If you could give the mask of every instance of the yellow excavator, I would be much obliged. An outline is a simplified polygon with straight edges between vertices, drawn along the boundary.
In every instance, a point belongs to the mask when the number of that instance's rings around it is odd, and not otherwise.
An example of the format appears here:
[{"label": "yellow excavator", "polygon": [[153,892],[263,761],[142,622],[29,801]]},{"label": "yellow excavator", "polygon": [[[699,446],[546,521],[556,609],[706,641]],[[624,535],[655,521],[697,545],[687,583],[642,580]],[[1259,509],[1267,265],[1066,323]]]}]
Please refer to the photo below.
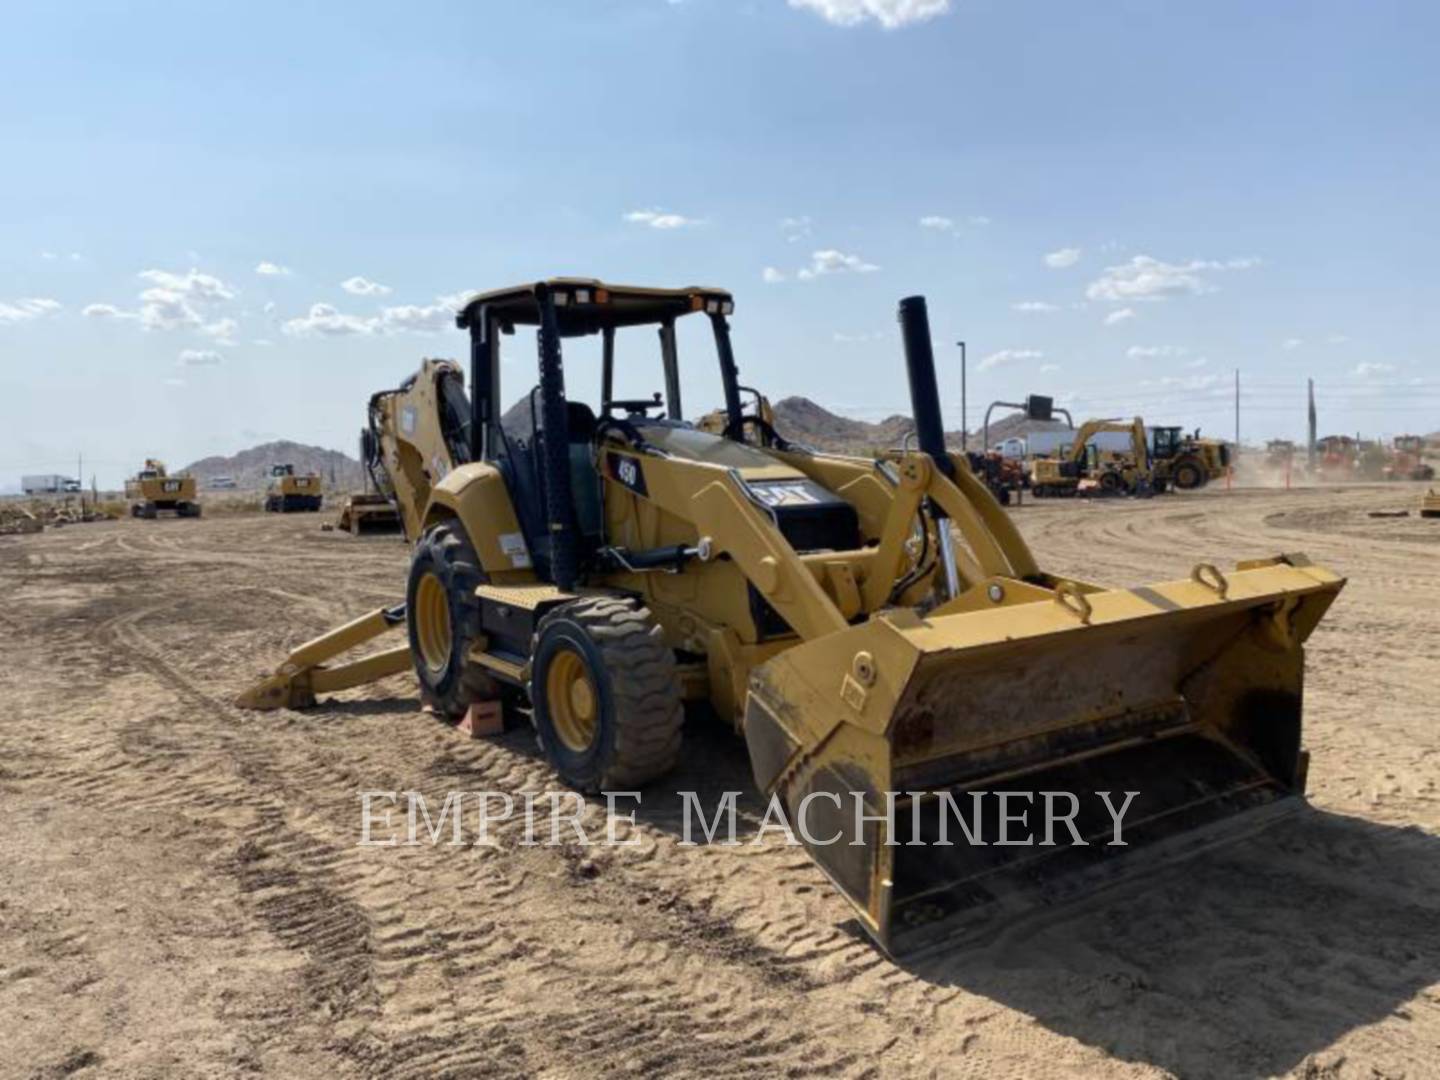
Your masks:
[{"label": "yellow excavator", "polygon": [[136,475],[125,481],[125,494],[130,506],[131,517],[155,520],[162,512],[173,513],[178,517],[201,517],[201,505],[197,500],[197,482],[193,476],[170,475],[162,461],[148,458]]},{"label": "yellow excavator", "polygon": [[[730,334],[733,297],[718,288],[651,289],[560,277],[473,296],[457,316],[470,341],[470,395],[456,363],[429,360],[406,385],[371,402],[412,552],[405,604],[379,610],[301,646],[239,700],[252,708],[306,707],[323,694],[412,668],[425,703],[449,719],[496,698],[526,704],[544,754],[564,781],[584,792],[635,788],[662,777],[681,757],[684,705],[701,702],[744,736],[756,785],[783,808],[810,853],[884,950],[904,954],[993,928],[1024,906],[1054,904],[1125,872],[1258,826],[1302,802],[1308,760],[1301,746],[1303,645],[1344,582],[1298,553],[1251,560],[1227,570],[1202,562],[1185,579],[1137,587],[1107,587],[1047,573],[961,453],[946,453],[925,299],[901,300],[899,318],[916,429],[914,445],[872,459],[821,453],[786,442],[761,415],[745,412]],[[726,402],[720,431],[703,431],[683,419],[677,322],[708,321]],[[1084,843],[1000,845],[1021,804],[997,811],[983,796],[1001,790],[1040,799],[1074,792],[1073,834]],[[501,424],[500,341],[518,330],[535,332],[539,382]],[[593,407],[567,397],[563,343],[593,334],[601,340],[600,398]],[[648,347],[663,394],[624,400],[613,393],[619,338],[628,366]],[[341,654],[394,628],[407,643],[346,663]],[[1127,803],[1123,848],[1100,795]],[[970,818],[964,839],[953,823],[946,843],[947,808]]]},{"label": "yellow excavator", "polygon": [[[1153,467],[1145,426],[1141,417],[1129,422],[1114,420],[1089,420],[1076,430],[1074,437],[1053,456],[1036,457],[1031,462],[1031,487],[1037,497],[1074,495],[1094,490],[1102,494],[1151,494],[1164,492],[1166,484]],[[1128,453],[1104,453],[1093,441],[1096,435],[1113,432],[1130,435],[1131,446]]]},{"label": "yellow excavator", "polygon": [[264,511],[286,513],[298,511],[314,512],[321,509],[323,499],[321,477],[316,473],[298,474],[292,464],[284,463],[272,465],[264,503]]}]

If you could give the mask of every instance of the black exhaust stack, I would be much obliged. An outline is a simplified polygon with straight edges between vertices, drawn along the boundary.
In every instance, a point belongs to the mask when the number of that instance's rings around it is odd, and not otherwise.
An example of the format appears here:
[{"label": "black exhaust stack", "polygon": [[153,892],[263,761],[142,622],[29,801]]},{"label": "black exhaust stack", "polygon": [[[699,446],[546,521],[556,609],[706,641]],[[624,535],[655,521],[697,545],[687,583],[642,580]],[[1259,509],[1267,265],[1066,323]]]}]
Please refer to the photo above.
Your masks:
[{"label": "black exhaust stack", "polygon": [[953,463],[946,452],[937,378],[926,301],[922,295],[901,299],[898,311],[917,439],[920,450],[930,456],[945,475],[953,477]]},{"label": "black exhaust stack", "polygon": [[537,335],[542,413],[542,471],[548,530],[548,546],[553,584],[566,592],[574,590],[578,576],[578,551],[576,541],[569,455],[568,410],[564,384],[560,334],[553,295],[546,286],[536,287],[536,298],[539,308],[539,323]]}]

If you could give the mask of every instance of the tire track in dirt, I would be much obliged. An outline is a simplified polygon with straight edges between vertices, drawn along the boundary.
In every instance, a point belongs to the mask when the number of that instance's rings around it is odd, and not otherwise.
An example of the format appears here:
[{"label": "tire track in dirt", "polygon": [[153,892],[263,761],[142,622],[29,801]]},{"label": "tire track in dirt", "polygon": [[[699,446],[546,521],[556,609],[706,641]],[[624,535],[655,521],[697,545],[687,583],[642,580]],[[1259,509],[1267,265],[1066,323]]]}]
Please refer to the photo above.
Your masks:
[{"label": "tire track in dirt", "polygon": [[[677,810],[646,801],[626,849],[526,848],[517,822],[495,827],[496,848],[358,847],[360,790],[422,791],[434,813],[449,790],[535,793],[559,787],[524,730],[473,743],[418,712],[408,679],[366,688],[306,713],[244,714],[228,702],[250,674],[274,665],[287,646],[397,595],[404,581],[403,547],[331,545],[297,525],[241,519],[186,524],[173,549],[118,543],[141,525],[119,524],[113,546],[44,537],[44,563],[0,549],[0,583],[95,590],[92,599],[48,605],[33,587],[5,623],[32,651],[63,656],[72,682],[106,688],[84,731],[56,730],[44,698],[77,701],[64,672],[48,668],[35,688],[0,673],[0,685],[20,706],[1,743],[20,790],[79,790],[102,812],[172,817],[207,839],[215,878],[233,882],[251,930],[300,963],[278,997],[239,1016],[260,1044],[321,1046],[338,1073],[381,1076],[682,1075],[1155,1075],[1145,1060],[1169,1061],[1151,1011],[1134,1023],[1138,1048],[1127,1064],[1073,1034],[1076,1014],[1144,1008],[1144,982],[1163,982],[1163,967],[1137,971],[1136,956],[1170,947],[1166,926],[1204,934],[1183,877],[1172,879],[1173,909],[1161,903],[1133,930],[1058,919],[1047,941],[1088,943],[1065,972],[1030,948],[1023,962],[1064,1007],[1016,1006],[1004,955],[963,959],[999,982],[896,967],[857,936],[847,908],[805,856],[770,839],[760,846],[680,848]],[[1209,495],[1090,513],[1077,506],[1025,508],[1015,515],[1047,569],[1121,585],[1182,576],[1193,562],[1309,548],[1320,562],[1369,544],[1299,527],[1291,514],[1318,498],[1307,493],[1274,522],[1275,502],[1238,499],[1219,516]],[[1384,679],[1353,680],[1354,637],[1397,636],[1420,628],[1418,607],[1386,605],[1380,585],[1358,578],[1314,639],[1308,722],[1327,799],[1354,806],[1336,758],[1362,761],[1371,745],[1341,715],[1360,701],[1390,730],[1409,732],[1418,719],[1384,702]],[[704,791],[732,785],[742,791],[741,841],[753,839],[759,816],[741,743],[703,728],[685,733],[692,750],[674,786]],[[1438,760],[1432,732],[1399,774],[1401,790],[1365,807],[1372,816],[1436,823],[1437,805],[1410,781],[1435,776]],[[1274,972],[1197,1012],[1212,1029],[1224,1028],[1235,1002],[1268,1001],[1303,973],[1257,941],[1251,947]],[[1394,1065],[1411,1059],[1402,1028],[1394,1048],[1359,1037],[1365,1060]],[[1217,1041],[1201,1074],[1245,1073],[1248,1059]],[[1407,552],[1380,552],[1380,577],[1401,576]],[[589,803],[584,821],[595,832],[604,806]]]},{"label": "tire track in dirt", "polygon": [[[430,932],[393,939],[377,936],[377,928],[403,906],[407,923],[427,910],[414,895],[397,898],[390,873],[370,890],[376,869],[357,864],[353,849],[294,824],[325,825],[338,805],[351,804],[341,819],[348,824],[353,808],[357,761],[344,768],[344,788],[336,786],[335,765],[316,758],[282,778],[272,769],[264,742],[207,731],[169,728],[166,738],[149,725],[131,730],[122,743],[123,760],[67,779],[84,780],[91,795],[119,776],[149,778],[139,799],[110,790],[107,799],[164,813],[180,809],[192,818],[248,806],[254,818],[230,863],[260,920],[287,946],[309,956],[305,979],[315,1007],[331,1019],[376,1015],[383,998],[420,997],[406,1020],[421,1043],[400,1042],[401,1056],[385,1058],[388,1073],[419,1044],[431,1049],[418,1073],[462,1067],[494,1056],[494,1034],[476,1038],[466,1009],[444,1018],[426,995],[406,995],[406,983],[416,978],[429,985],[431,969],[480,972],[507,958],[536,956],[550,974],[533,1004],[547,1016],[524,1041],[544,1048],[548,1031],[581,1031],[580,1059],[593,1058],[599,1071],[615,1074],[632,1064],[630,1045],[615,1035],[627,1025],[632,1042],[646,1044],[649,1063],[662,1072],[669,1061],[720,1076],[772,1065],[795,1074],[838,1074],[848,1061],[818,1052],[800,1035],[766,1039],[767,1010],[753,1008],[748,1025],[737,1023],[733,1006],[711,1031],[698,1022],[686,1022],[688,986],[660,979],[652,998],[624,1003],[624,1018],[595,1016],[594,998],[617,993],[614,974],[599,976],[578,969],[558,985],[554,975],[562,955],[546,943],[539,926],[507,927],[507,934],[468,938],[438,931],[454,914],[448,903],[435,910]],[[149,627],[170,628],[180,600],[125,612],[95,625],[90,638],[163,685],[191,711],[221,722],[241,720],[225,701],[165,657],[164,645],[148,635]],[[709,965],[718,959],[743,977],[726,996],[735,1003],[751,997],[746,977],[758,977],[768,988],[787,980],[783,970],[721,921],[680,906],[682,916],[660,940],[662,956],[696,952]],[[571,873],[562,857],[542,848],[535,867],[519,880],[506,868],[494,890],[484,890],[484,875],[462,874],[453,883],[495,896],[533,892],[537,908],[552,903],[550,879]],[[491,751],[467,765],[484,775],[488,765],[501,765],[501,781],[538,789],[549,782],[548,770],[532,759],[519,769],[503,754]],[[618,919],[610,945],[619,953],[643,947],[649,959],[618,967],[655,984],[649,936]],[[425,847],[410,859],[426,864],[411,872],[433,882],[456,878],[453,852]],[[575,1060],[574,1047],[550,1035],[550,1053]],[[596,968],[616,968],[608,946]],[[224,763],[236,779],[215,783]],[[586,1031],[594,1031],[593,1049],[582,1045]],[[572,1016],[555,1016],[567,1000]],[[491,859],[488,867],[505,867],[506,860]]]}]

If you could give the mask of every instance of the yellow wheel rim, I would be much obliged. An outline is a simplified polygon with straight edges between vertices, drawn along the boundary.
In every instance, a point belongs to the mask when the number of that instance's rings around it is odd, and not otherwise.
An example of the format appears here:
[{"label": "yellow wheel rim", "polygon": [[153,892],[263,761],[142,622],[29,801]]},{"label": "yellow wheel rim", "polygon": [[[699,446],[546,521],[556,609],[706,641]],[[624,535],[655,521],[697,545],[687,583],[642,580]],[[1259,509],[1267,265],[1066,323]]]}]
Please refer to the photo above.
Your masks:
[{"label": "yellow wheel rim", "polygon": [[571,751],[581,752],[589,748],[594,740],[598,726],[599,696],[587,666],[580,654],[568,648],[561,648],[552,658],[546,673],[546,701],[552,725],[560,741]]},{"label": "yellow wheel rim", "polygon": [[418,647],[423,662],[429,671],[439,673],[447,669],[450,659],[453,639],[447,592],[441,582],[430,572],[420,578],[416,591],[413,616]]}]

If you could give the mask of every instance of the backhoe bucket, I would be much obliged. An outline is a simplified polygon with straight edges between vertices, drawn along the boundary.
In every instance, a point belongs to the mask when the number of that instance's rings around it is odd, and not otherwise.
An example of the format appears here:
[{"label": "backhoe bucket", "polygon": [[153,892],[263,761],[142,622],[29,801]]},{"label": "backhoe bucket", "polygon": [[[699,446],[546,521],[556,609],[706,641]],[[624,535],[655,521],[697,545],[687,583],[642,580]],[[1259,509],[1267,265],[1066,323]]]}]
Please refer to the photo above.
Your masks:
[{"label": "backhoe bucket", "polygon": [[1303,644],[1344,583],[1299,555],[1243,564],[1227,576],[1209,566],[1198,567],[1190,580],[1130,590],[1102,590],[1062,582],[1054,592],[1011,583],[1016,595],[979,610],[934,611],[924,620],[906,609],[796,646],[755,670],[747,703],[745,733],[757,782],[768,793],[780,792],[798,837],[855,908],[867,932],[896,956],[984,933],[1027,909],[1055,905],[1137,870],[1259,826],[1302,802],[1307,758],[1300,748]]}]

